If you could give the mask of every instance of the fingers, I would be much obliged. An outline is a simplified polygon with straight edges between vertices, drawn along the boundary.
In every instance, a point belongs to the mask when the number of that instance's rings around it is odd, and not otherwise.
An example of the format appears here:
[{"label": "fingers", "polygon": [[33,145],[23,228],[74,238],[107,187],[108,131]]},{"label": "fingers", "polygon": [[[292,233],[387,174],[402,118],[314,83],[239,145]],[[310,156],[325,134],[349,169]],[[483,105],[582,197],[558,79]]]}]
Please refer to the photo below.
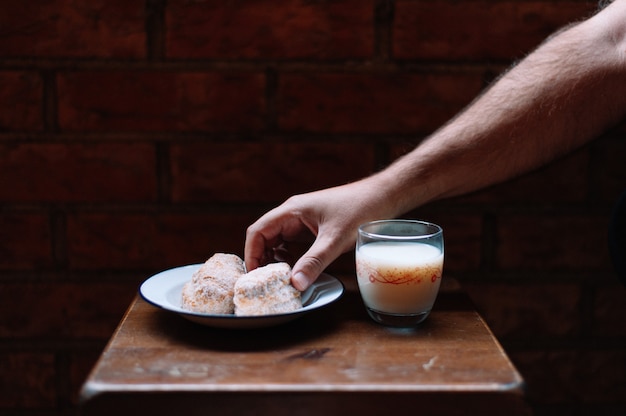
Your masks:
[{"label": "fingers", "polygon": [[267,251],[272,249],[272,245],[270,240],[274,240],[279,236],[280,232],[279,230],[273,230],[266,225],[266,223],[271,225],[271,222],[267,223],[262,218],[247,228],[244,251],[244,260],[248,271],[254,270],[261,265],[267,262],[270,255]]},{"label": "fingers", "polygon": [[302,221],[299,215],[293,212],[295,211],[286,203],[265,214],[247,229],[244,251],[244,259],[248,270],[252,270],[258,267],[274,260],[285,261],[292,264],[288,257],[294,258],[292,253],[286,248],[285,243],[296,241],[302,238],[302,234],[307,233],[310,240],[312,232]]},{"label": "fingers", "polygon": [[[290,262],[295,254],[285,250],[284,240],[289,240],[296,234],[296,230],[305,228],[301,221],[297,221],[297,226],[287,224],[291,222],[285,217],[266,215],[250,226],[247,231],[245,244],[244,255],[247,270],[250,271],[266,263],[277,260]],[[311,285],[328,265],[342,253],[340,242],[322,232],[308,249],[293,266],[292,283],[297,289],[303,291]]]},{"label": "fingers", "polygon": [[339,241],[327,238],[320,234],[308,251],[296,262],[292,269],[292,276],[291,281],[293,286],[300,291],[306,290],[333,261],[342,254],[344,250],[342,248]]},{"label": "fingers", "polygon": [[[267,213],[248,228],[246,236],[244,255],[246,266],[249,271],[274,260],[300,258],[292,267],[292,284],[299,290],[305,290],[315,281],[325,268],[341,254],[354,246],[355,234],[353,230],[353,223],[358,223],[354,213],[345,213],[342,209],[353,197],[342,190],[332,189],[292,197],[280,206]],[[313,243],[304,250],[299,251],[294,243],[306,241],[310,242],[311,237],[315,237]]]},{"label": "fingers", "polygon": [[268,246],[262,234],[255,234],[254,236],[246,238],[244,252],[244,261],[247,271],[251,271],[259,267],[272,261],[273,257],[273,252],[272,248]]}]

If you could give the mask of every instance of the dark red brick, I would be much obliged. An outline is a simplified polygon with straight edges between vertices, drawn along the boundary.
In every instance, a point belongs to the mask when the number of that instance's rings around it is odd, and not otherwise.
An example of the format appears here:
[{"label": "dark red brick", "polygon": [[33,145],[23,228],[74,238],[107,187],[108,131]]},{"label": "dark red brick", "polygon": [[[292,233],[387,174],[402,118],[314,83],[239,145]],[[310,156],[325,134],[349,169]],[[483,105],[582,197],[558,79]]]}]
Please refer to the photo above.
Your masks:
[{"label": "dark red brick", "polygon": [[36,73],[32,72],[4,71],[0,73],[0,102],[4,103],[0,116],[0,131],[40,131],[43,127],[42,109],[43,85],[40,77]]},{"label": "dark red brick", "polygon": [[56,403],[54,354],[44,352],[19,352],[3,351],[0,355],[0,392],[0,409],[15,408],[31,409],[36,408],[53,408]]},{"label": "dark red brick", "polygon": [[593,329],[594,335],[603,336],[626,337],[626,289],[621,283],[617,283],[609,285],[609,284],[600,286],[596,289],[594,298]]},{"label": "dark red brick", "polygon": [[49,268],[53,265],[52,252],[52,238],[50,230],[49,218],[45,215],[26,213],[9,213],[0,211],[0,245],[0,268],[6,270],[28,270],[44,268]]},{"label": "dark red brick", "polygon": [[145,214],[115,213],[106,214],[78,214],[68,217],[68,247],[70,267],[74,269],[106,270],[163,269],[193,263],[201,263],[216,252],[227,252],[243,255],[243,251],[246,227],[256,219],[256,215],[215,213]]},{"label": "dark red brick", "polygon": [[585,17],[597,7],[597,3],[572,1],[560,2],[528,1],[504,1],[500,2],[484,1],[461,2],[446,0],[428,1],[398,0],[395,7],[395,18],[393,28],[393,56],[400,59],[425,59],[451,61],[462,60],[508,60],[521,58],[556,30],[567,24]]},{"label": "dark red brick", "polygon": [[3,29],[0,38],[0,57],[71,57],[140,58],[145,56],[145,46],[146,42],[144,0],[114,0],[102,2],[87,2],[71,0],[35,0],[24,2],[6,2],[0,15],[0,25]]},{"label": "dark red brick", "polygon": [[9,202],[65,202],[150,201],[156,198],[155,152],[152,145],[139,143],[107,143],[73,144],[51,143],[25,143],[13,145],[0,144],[0,152],[3,156],[0,160],[0,201]]},{"label": "dark red brick", "polygon": [[582,295],[580,287],[574,283],[516,283],[510,282],[494,283],[464,282],[464,286],[478,309],[498,338],[513,339],[550,336],[557,337],[576,336],[581,331],[582,323],[581,309]]},{"label": "dark red brick", "polygon": [[626,143],[623,133],[615,136],[611,135],[605,140],[601,140],[593,144],[594,156],[592,170],[593,189],[598,199],[595,203],[607,203],[611,204],[615,203],[620,195],[626,191],[626,163],[624,163],[624,155],[626,155]]},{"label": "dark red brick", "polygon": [[265,107],[264,97],[265,79],[261,73],[192,73],[137,71],[104,72],[73,72],[60,74],[58,78],[59,100],[59,123],[62,130],[81,131],[234,131],[259,130],[263,127]]},{"label": "dark red brick", "polygon": [[412,133],[434,130],[447,120],[478,94],[482,85],[479,76],[463,74],[415,74],[391,73],[362,74],[332,73],[300,74],[292,73],[282,75],[279,80],[277,105],[279,127],[284,130],[332,133]]},{"label": "dark red brick", "polygon": [[28,340],[66,340],[86,338],[90,339],[105,340],[109,338],[130,302],[136,294],[137,282],[123,283],[92,283],[86,284],[59,282],[47,283],[30,282],[26,283],[0,283],[0,292],[2,296],[2,314],[0,314],[0,338]]},{"label": "dark red brick", "polygon": [[167,31],[167,56],[175,58],[250,59],[347,59],[371,57],[374,48],[373,0],[349,0],[312,2],[301,0],[292,0],[277,2],[270,0],[251,1],[238,0],[226,2],[196,1],[178,1],[168,4],[166,17]]},{"label": "dark red brick", "polygon": [[608,223],[607,218],[581,215],[553,215],[540,216],[534,215],[503,216],[498,218],[498,243],[496,256],[499,267],[505,269],[528,270],[555,270],[598,271],[606,270],[611,268],[608,252],[607,239]]},{"label": "dark red brick", "polygon": [[172,186],[173,200],[183,202],[192,201],[281,202],[290,195],[341,184],[370,174],[374,168],[374,154],[372,146],[358,143],[319,143],[309,142],[287,143],[272,142],[268,143],[222,143],[183,145],[175,145],[172,149]]}]

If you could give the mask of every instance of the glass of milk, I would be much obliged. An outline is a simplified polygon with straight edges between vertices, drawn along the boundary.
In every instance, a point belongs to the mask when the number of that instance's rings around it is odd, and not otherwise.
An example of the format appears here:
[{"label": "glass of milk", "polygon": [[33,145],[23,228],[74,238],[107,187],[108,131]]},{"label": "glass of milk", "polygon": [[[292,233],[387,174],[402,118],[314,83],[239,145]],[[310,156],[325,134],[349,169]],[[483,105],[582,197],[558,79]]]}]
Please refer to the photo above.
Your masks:
[{"label": "glass of milk", "polygon": [[368,313],[373,320],[386,326],[403,327],[413,327],[424,321],[430,313],[438,293],[442,276],[444,253],[443,232],[441,227],[432,223],[414,220],[395,219],[370,222],[359,226],[356,247],[356,270],[359,289]]}]

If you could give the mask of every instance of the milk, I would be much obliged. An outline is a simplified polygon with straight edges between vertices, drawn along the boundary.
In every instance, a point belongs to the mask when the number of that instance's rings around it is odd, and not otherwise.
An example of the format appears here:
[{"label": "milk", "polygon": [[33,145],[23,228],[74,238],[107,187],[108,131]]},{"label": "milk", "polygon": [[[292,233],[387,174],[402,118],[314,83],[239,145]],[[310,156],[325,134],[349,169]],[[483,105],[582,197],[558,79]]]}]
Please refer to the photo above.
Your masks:
[{"label": "milk", "polygon": [[356,267],[358,283],[364,302],[368,308],[384,313],[399,314],[412,314],[429,312],[433,305],[438,292],[441,280],[443,265],[443,252],[438,248],[424,243],[408,242],[374,242],[359,246],[356,255]]}]

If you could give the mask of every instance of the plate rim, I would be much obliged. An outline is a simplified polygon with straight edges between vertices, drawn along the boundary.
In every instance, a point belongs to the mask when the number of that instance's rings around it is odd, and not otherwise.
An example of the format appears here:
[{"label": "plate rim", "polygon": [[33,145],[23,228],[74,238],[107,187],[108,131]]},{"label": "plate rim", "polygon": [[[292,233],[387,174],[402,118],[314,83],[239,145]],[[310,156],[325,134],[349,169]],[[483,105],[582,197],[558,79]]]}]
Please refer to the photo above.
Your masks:
[{"label": "plate rim", "polygon": [[[149,287],[164,278],[170,274],[179,272],[185,269],[199,269],[203,263],[195,263],[175,267],[160,271],[147,278],[140,284],[138,292],[142,299],[148,303],[160,309],[178,314],[189,320],[209,326],[220,327],[246,327],[246,324],[255,322],[260,323],[267,322],[269,326],[281,323],[295,319],[303,315],[325,307],[339,300],[345,294],[345,286],[341,280],[323,271],[316,281],[306,290],[302,292],[303,294],[309,290],[313,290],[322,283],[331,282],[336,286],[336,292],[331,299],[318,306],[314,306],[315,302],[295,311],[277,314],[263,315],[237,316],[233,314],[209,314],[185,310],[180,307],[175,307],[169,302],[160,302],[147,293]],[[176,285],[180,283],[181,278],[177,276]],[[191,272],[185,281],[191,279]],[[230,322],[234,325],[223,325]],[[278,321],[274,324],[269,321]],[[168,289],[175,285],[171,284]]]}]

